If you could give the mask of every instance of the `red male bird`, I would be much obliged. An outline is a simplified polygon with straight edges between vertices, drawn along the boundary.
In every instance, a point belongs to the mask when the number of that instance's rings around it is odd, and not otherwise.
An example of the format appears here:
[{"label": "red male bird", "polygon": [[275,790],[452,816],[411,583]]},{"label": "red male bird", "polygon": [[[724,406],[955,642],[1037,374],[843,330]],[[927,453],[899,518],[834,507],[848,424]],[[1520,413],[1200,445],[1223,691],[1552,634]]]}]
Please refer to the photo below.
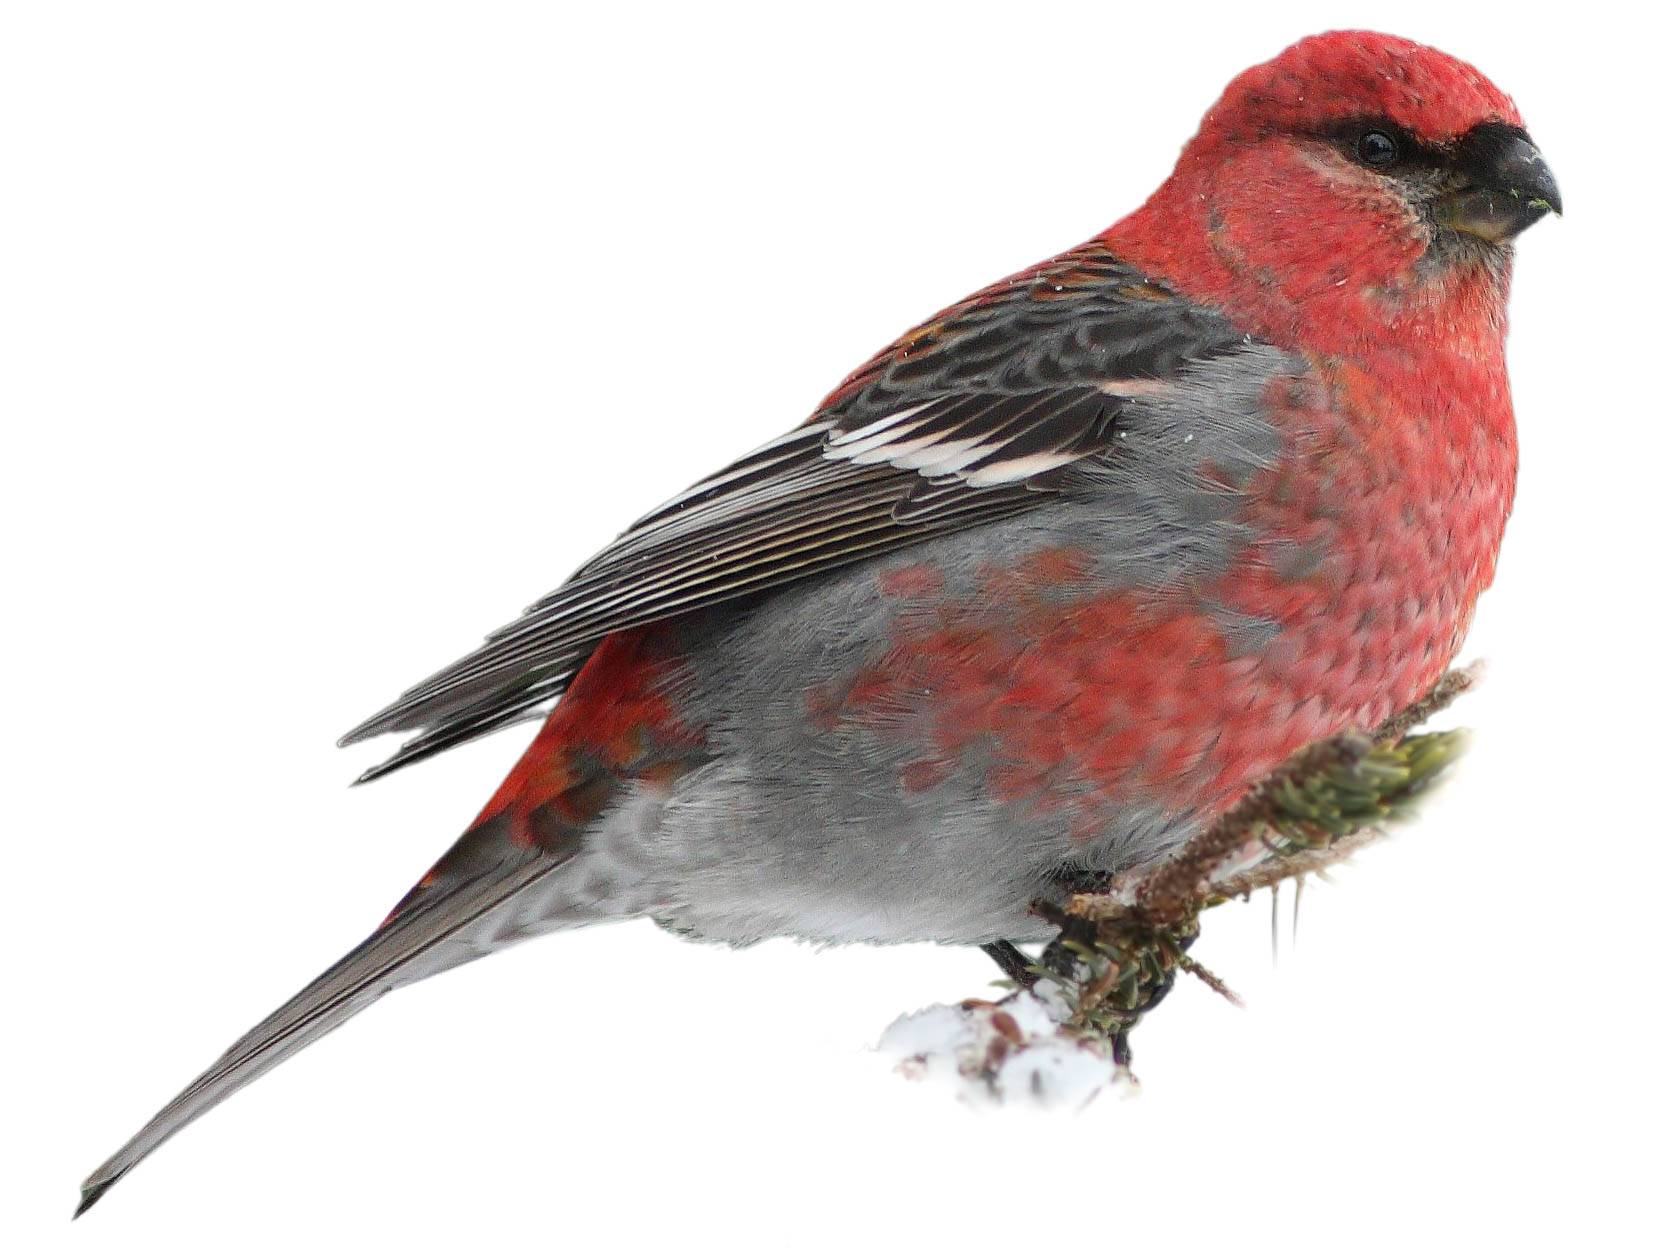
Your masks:
[{"label": "red male bird", "polygon": [[377,775],[504,726],[558,697],[539,735],[471,827],[366,940],[236,1044],[85,1183],[83,1209],[179,1128],[391,989],[551,929],[642,915],[705,939],[992,943],[1045,936],[1029,905],[1079,870],[1114,872],[1169,854],[1267,770],[1310,741],[1380,720],[1425,692],[1453,658],[1493,572],[1515,482],[1516,445],[1503,345],[1513,237],[1561,201],[1512,101],[1472,67],[1424,45],[1353,31],[1309,38],[1234,80],[1146,205],[1089,242],[971,296],[911,331],[851,375],[806,422],[652,512],[484,646],[422,683],[346,737],[415,731]]}]

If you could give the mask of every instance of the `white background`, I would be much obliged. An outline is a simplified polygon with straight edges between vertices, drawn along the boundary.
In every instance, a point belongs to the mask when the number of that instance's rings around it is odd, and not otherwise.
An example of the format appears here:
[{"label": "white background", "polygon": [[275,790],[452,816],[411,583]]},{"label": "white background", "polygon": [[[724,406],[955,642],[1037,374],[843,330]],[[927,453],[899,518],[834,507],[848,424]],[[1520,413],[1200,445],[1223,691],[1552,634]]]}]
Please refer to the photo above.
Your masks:
[{"label": "white background", "polygon": [[[0,384],[3,388],[5,1003],[0,1239],[9,1245],[664,1244],[1134,1244],[1643,1243],[1657,1235],[1658,1027],[1660,465],[1657,31],[1638,7],[1398,4],[628,5],[85,3],[8,4],[0,41]],[[1518,510],[1469,649],[1492,660],[1491,684],[1455,717],[1482,731],[1465,773],[1422,822],[1307,893],[1299,940],[1273,965],[1266,900],[1211,916],[1198,953],[1250,1000],[1241,1012],[1187,983],[1134,1039],[1143,1093],[1070,1118],[971,1112],[891,1076],[866,1048],[900,1011],[981,991],[992,968],[963,949],[695,948],[642,923],[548,939],[397,995],[182,1134],[71,1230],[76,1182],[238,1033],[359,937],[468,821],[531,733],[524,727],[358,792],[344,786],[382,747],[337,754],[333,737],[519,610],[647,506],[798,420],[845,371],[923,314],[1106,226],[1151,190],[1226,79],[1305,33],[1341,24],[1387,26],[1471,59],[1516,96],[1563,186],[1569,211],[1522,240],[1511,350],[1524,454]]]}]

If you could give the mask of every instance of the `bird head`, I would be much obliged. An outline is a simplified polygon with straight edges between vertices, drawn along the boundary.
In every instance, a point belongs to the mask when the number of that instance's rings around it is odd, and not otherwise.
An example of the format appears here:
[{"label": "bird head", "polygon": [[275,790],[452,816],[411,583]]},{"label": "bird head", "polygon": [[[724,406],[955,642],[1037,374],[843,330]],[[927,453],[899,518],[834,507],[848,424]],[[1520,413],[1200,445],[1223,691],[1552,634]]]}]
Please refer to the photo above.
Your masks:
[{"label": "bird head", "polygon": [[1172,175],[1146,206],[1109,233],[1135,259],[1190,289],[1273,326],[1304,333],[1316,318],[1360,331],[1458,289],[1488,283],[1502,296],[1514,237],[1562,204],[1558,187],[1511,99],[1474,68],[1438,50],[1390,36],[1348,30],[1310,37],[1235,78],[1205,118]]}]

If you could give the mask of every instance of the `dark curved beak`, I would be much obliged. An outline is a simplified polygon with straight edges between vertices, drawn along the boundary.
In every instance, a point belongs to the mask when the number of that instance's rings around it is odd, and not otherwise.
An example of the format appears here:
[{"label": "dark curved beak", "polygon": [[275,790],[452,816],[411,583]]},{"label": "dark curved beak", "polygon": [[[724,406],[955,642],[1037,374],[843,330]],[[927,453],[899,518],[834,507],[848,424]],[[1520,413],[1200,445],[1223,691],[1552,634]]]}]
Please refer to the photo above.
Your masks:
[{"label": "dark curved beak", "polygon": [[1440,221],[1451,228],[1495,243],[1510,240],[1550,212],[1562,213],[1562,200],[1557,184],[1538,148],[1521,128],[1500,123],[1486,123],[1469,130],[1456,149],[1454,166],[1463,184],[1441,198],[1435,211]]}]

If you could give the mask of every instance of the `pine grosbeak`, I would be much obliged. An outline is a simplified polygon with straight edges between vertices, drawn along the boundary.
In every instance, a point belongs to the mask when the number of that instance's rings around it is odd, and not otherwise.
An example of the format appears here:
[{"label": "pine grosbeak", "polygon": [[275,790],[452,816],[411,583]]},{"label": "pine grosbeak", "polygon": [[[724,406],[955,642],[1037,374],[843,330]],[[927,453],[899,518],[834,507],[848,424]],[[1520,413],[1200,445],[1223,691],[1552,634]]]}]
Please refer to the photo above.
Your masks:
[{"label": "pine grosbeak", "polygon": [[1503,345],[1513,238],[1561,201],[1512,101],[1466,63],[1401,39],[1350,31],[1309,38],[1234,80],[1145,206],[1090,241],[971,296],[910,331],[842,382],[805,423],[654,510],[513,623],[349,734],[415,733],[374,776],[485,734],[557,699],[540,733],[477,819],[371,936],[242,1039],[87,1181],[83,1208],[182,1126],[395,987],[553,929],[641,915],[705,939],[992,943],[1047,934],[1029,908],[1077,871],[1114,872],[1164,856],[1305,743],[1384,718],[1423,693],[1451,662],[1493,572],[1515,482],[1516,444]]}]

